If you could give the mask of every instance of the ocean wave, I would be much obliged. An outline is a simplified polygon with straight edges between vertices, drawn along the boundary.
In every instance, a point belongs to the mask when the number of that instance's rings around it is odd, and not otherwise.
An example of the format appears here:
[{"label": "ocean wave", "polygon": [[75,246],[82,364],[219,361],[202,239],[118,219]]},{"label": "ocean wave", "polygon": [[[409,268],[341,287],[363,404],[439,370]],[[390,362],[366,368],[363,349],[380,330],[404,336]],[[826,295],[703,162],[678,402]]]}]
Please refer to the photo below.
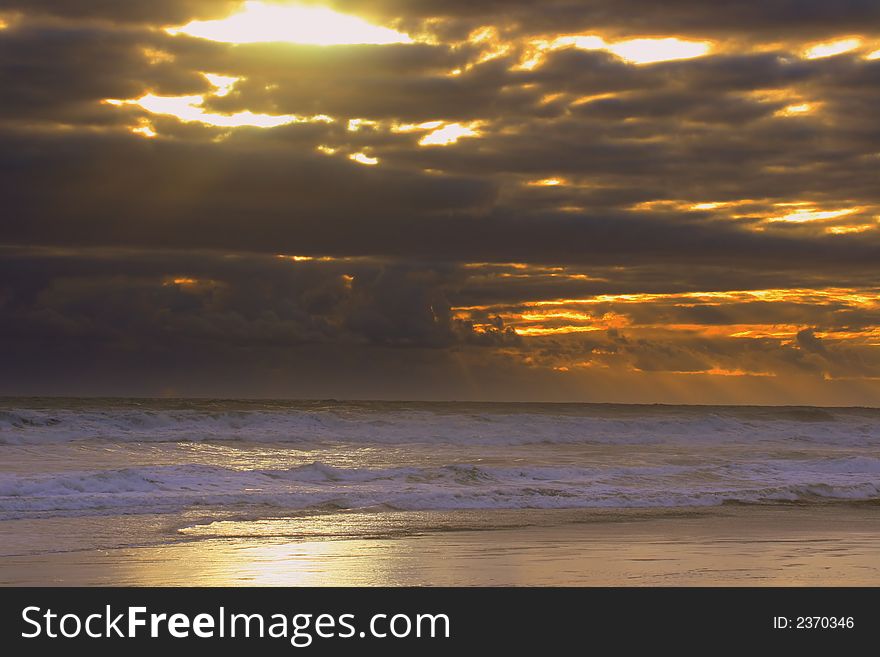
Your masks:
[{"label": "ocean wave", "polygon": [[317,462],[286,469],[243,470],[195,464],[137,467],[113,470],[22,475],[0,474],[0,518],[39,517],[91,514],[166,513],[202,507],[230,510],[241,507],[262,507],[268,515],[321,507],[354,509],[380,506],[403,510],[625,507],[674,507],[715,505],[731,502],[809,502],[833,500],[875,500],[880,498],[880,458],[857,457],[801,461],[772,460],[756,463],[642,467],[507,466],[495,467],[461,463],[437,467],[343,468]]},{"label": "ocean wave", "polygon": [[0,408],[0,445],[37,445],[80,441],[129,442],[226,442],[300,444],[342,443],[359,444],[461,444],[465,445],[598,444],[735,443],[785,442],[861,446],[880,445],[880,413],[873,409],[748,408],[632,407],[581,406],[569,411],[540,412],[527,404],[523,410],[511,406],[450,408],[421,405],[379,406],[339,404],[320,407],[254,409],[247,406],[233,411],[218,406],[182,408],[128,406],[105,408]]}]

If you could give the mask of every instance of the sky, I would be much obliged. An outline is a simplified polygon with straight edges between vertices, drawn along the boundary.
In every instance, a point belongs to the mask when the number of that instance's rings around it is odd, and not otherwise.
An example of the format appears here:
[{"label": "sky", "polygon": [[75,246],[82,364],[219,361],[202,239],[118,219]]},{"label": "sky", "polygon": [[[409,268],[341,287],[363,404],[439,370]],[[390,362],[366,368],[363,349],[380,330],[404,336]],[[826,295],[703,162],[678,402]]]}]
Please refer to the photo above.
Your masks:
[{"label": "sky", "polygon": [[773,0],[709,3],[699,0],[325,0],[313,2],[213,0],[0,0],[0,394],[576,401],[650,403],[880,405],[880,4],[873,0]]}]

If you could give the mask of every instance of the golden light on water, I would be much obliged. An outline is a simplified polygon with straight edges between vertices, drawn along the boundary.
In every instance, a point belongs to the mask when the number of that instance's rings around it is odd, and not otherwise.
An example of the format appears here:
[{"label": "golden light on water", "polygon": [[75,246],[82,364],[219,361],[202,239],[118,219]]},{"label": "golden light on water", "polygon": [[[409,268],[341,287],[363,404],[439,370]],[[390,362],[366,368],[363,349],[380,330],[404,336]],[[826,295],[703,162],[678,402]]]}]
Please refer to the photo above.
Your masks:
[{"label": "golden light on water", "polygon": [[374,25],[360,18],[336,12],[327,8],[296,4],[282,5],[253,1],[245,2],[243,11],[223,19],[203,21],[193,21],[185,25],[165,29],[171,34],[182,34],[222,42],[245,44],[250,43],[283,42],[322,46],[362,44],[381,45],[413,42],[409,36],[391,29]]},{"label": "golden light on water", "polygon": [[[492,525],[487,525],[485,512],[436,512],[338,513],[307,517],[223,521],[182,527],[177,533],[183,539],[144,547],[5,557],[3,574],[24,585],[173,586],[562,586],[571,585],[614,586],[624,582],[657,586],[682,585],[804,584],[856,586],[878,581],[876,520],[852,505],[726,506],[722,509],[623,509],[495,511]],[[717,367],[707,371],[680,371],[682,375],[714,374],[721,377],[762,376],[766,373]],[[596,367],[587,362],[554,368],[559,372]],[[789,523],[790,531],[780,532],[780,522]]]}]

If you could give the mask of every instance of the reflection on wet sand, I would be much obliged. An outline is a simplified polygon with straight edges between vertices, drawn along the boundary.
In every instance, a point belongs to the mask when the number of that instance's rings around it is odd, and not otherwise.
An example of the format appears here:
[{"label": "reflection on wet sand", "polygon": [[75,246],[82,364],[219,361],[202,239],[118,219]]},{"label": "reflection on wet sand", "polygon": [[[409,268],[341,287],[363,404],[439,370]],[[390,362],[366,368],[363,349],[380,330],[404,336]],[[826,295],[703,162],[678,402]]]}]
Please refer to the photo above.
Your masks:
[{"label": "reflection on wet sand", "polygon": [[[183,529],[184,542],[164,546],[7,557],[0,567],[0,581],[9,584],[174,585],[236,586],[424,585],[880,585],[880,516],[875,508],[833,505],[824,508],[774,507],[739,507],[652,516],[643,510],[627,518],[626,514],[569,516],[566,523],[549,524],[546,519],[530,525],[528,511],[509,515],[510,527],[489,532],[477,530],[478,517],[458,517],[457,524],[447,517],[445,531],[440,513],[423,519],[441,530],[394,535],[393,514],[354,514],[341,522],[352,524],[347,539],[345,527],[330,527],[340,516],[254,521],[225,521]],[[362,538],[365,523],[375,523],[374,538]],[[403,520],[412,529],[413,517]]]}]

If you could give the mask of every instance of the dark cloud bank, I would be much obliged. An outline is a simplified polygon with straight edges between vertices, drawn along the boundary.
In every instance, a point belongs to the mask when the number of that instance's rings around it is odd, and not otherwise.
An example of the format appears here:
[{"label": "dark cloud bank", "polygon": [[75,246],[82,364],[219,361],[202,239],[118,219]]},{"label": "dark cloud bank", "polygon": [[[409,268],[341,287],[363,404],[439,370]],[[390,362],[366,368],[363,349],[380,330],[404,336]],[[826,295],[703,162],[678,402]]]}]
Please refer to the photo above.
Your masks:
[{"label": "dark cloud bank", "polygon": [[[547,2],[338,2],[329,4],[432,39],[412,45],[319,47],[282,44],[233,45],[167,34],[160,27],[227,15],[241,3],[187,0],[152,2],[0,1],[0,192],[4,201],[0,253],[0,394],[96,394],[509,399],[880,404],[878,199],[880,60],[867,58],[868,47],[820,60],[802,57],[809,44],[857,35],[879,49],[877,2]],[[521,66],[531,39],[579,32],[604,34],[609,40],[661,35],[714,41],[717,49],[708,56],[637,66],[602,50],[553,49],[533,68]],[[303,122],[270,129],[213,127],[101,101],[205,94],[208,111],[331,116],[333,122]],[[592,313],[601,331],[516,332],[539,302],[567,300],[569,315]],[[419,146],[426,130],[399,127],[433,121],[474,124],[479,135],[445,146]],[[794,290],[774,297],[687,302],[675,294]],[[493,56],[466,35],[489,24],[506,47]],[[228,95],[215,97],[205,71],[242,78]],[[539,324],[545,330],[578,322],[561,313]],[[379,158],[378,166],[364,166],[346,157],[359,152]],[[813,213],[807,221],[771,221],[799,209]],[[149,139],[131,132],[139,124],[159,134]],[[351,118],[374,121],[355,131],[346,128]],[[810,106],[803,116],[792,116],[791,107]]]}]

